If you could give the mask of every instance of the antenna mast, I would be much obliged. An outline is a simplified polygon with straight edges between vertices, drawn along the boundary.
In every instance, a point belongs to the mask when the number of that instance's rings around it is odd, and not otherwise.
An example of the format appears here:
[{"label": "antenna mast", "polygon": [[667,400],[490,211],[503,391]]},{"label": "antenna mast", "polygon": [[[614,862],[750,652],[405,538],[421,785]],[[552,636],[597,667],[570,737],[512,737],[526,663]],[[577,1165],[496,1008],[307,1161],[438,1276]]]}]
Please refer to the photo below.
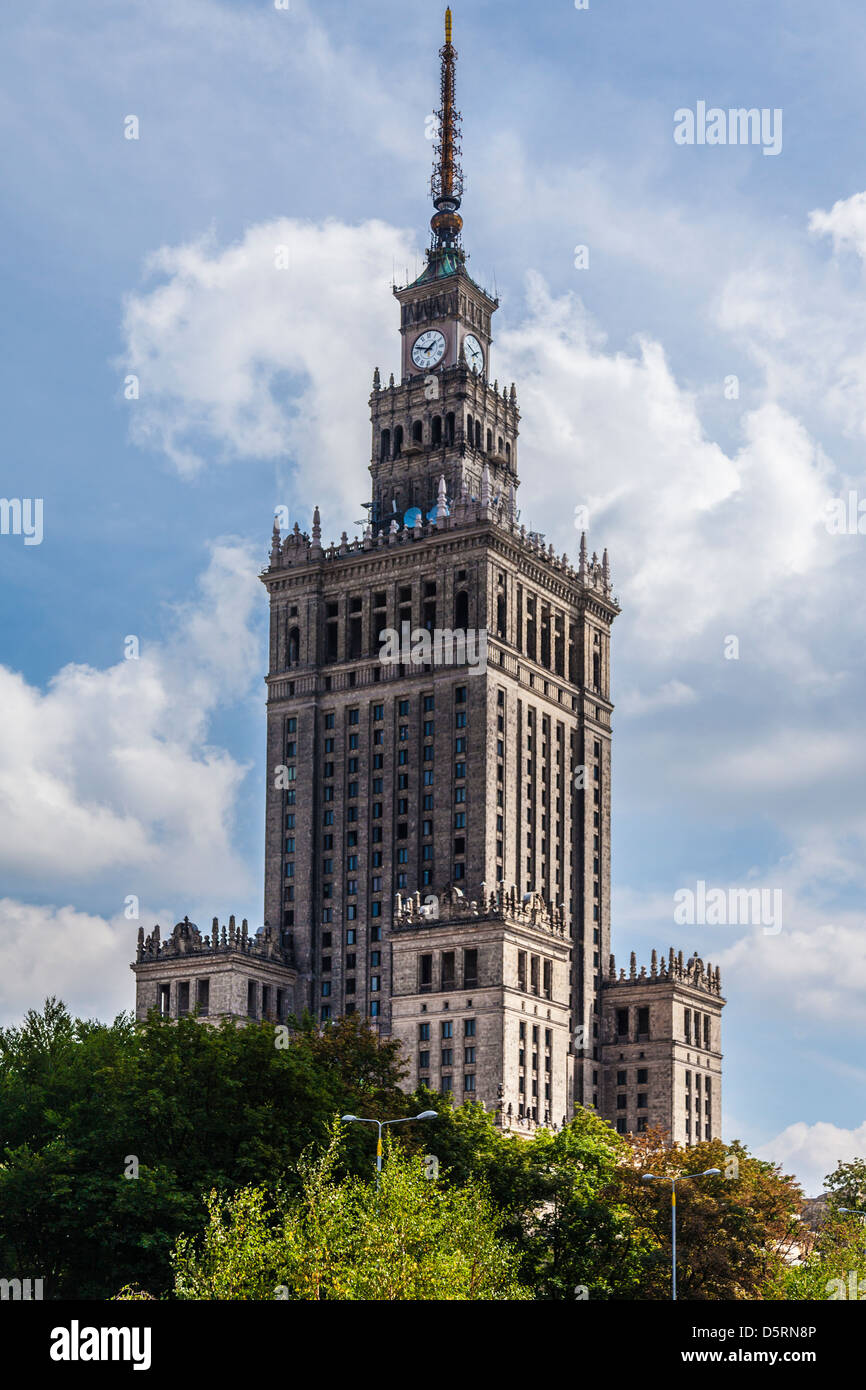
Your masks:
[{"label": "antenna mast", "polygon": [[462,220],[459,213],[463,190],[463,176],[459,158],[462,152],[459,142],[461,116],[455,107],[455,70],[457,54],[452,44],[452,14],[449,6],[445,15],[445,45],[440,49],[441,67],[441,106],[437,113],[439,124],[439,140],[435,147],[436,160],[431,181],[431,195],[437,210],[431,220],[434,248],[446,249],[460,247]]}]

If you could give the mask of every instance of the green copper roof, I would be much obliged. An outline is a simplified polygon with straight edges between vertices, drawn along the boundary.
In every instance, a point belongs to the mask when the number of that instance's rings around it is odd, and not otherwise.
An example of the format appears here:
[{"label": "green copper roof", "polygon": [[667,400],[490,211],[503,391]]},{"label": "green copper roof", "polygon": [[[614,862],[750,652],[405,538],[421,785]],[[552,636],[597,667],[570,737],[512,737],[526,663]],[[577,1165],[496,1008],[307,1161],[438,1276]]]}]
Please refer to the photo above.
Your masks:
[{"label": "green copper roof", "polygon": [[454,274],[464,267],[465,258],[462,251],[438,248],[428,253],[428,262],[420,276],[413,282],[413,286],[431,282]]}]

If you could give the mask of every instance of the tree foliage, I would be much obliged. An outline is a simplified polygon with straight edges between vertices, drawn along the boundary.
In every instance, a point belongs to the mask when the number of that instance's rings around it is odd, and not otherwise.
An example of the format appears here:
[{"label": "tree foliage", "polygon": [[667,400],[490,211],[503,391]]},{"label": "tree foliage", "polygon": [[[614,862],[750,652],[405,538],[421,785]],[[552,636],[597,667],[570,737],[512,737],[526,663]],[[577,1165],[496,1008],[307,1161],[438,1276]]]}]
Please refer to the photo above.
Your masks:
[{"label": "tree foliage", "polygon": [[[557,1132],[538,1131],[532,1139],[505,1135],[478,1103],[453,1107],[450,1099],[424,1089],[406,1096],[398,1043],[380,1040],[356,1015],[322,1029],[307,1018],[292,1024],[289,1046],[271,1023],[205,1025],[193,1018],[172,1022],[153,1016],[141,1026],[122,1015],[111,1026],[72,1018],[62,1004],[50,999],[41,1012],[30,1011],[20,1028],[0,1031],[0,1270],[5,1277],[44,1278],[48,1298],[166,1297],[175,1283],[180,1297],[271,1298],[280,1284],[295,1298],[522,1297],[525,1290],[543,1300],[668,1299],[670,1292],[670,1188],[640,1181],[646,1171],[665,1176],[721,1168],[725,1176],[682,1183],[678,1189],[678,1293],[684,1299],[827,1297],[826,1284],[864,1266],[864,1227],[838,1213],[839,1206],[866,1207],[866,1163],[839,1164],[828,1180],[830,1214],[803,1263],[791,1272],[790,1253],[802,1240],[801,1193],[792,1178],[733,1143],[668,1148],[658,1132],[625,1139],[588,1109]],[[376,1136],[369,1126],[347,1125],[337,1145],[333,1118],[347,1111],[386,1120],[426,1110],[438,1111],[436,1121],[400,1127],[400,1148],[391,1150],[379,1199],[371,1186]],[[439,1178],[428,1183],[422,1159],[428,1152],[438,1158]]]},{"label": "tree foliage", "polygon": [[[6,1274],[45,1278],[48,1298],[104,1298],[128,1283],[158,1294],[170,1285],[169,1255],[177,1235],[202,1227],[201,1193],[214,1188],[227,1193],[244,1184],[273,1184],[314,1140],[324,1138],[334,1113],[349,1108],[391,1117],[406,1113],[397,1044],[381,1041],[351,1016],[321,1033],[306,1019],[295,1026],[289,1047],[281,1048],[273,1024],[205,1026],[193,1018],[170,1022],[154,1016],[141,1027],[122,1015],[111,1026],[73,1019],[62,1004],[50,999],[41,1012],[29,1011],[21,1027],[0,1032],[0,1268]],[[349,1133],[341,1158],[350,1172],[369,1165],[369,1134]]]},{"label": "tree foliage", "polygon": [[398,1143],[391,1143],[379,1190],[372,1179],[338,1175],[340,1136],[335,1125],[328,1147],[320,1154],[305,1156],[296,1167],[300,1188],[273,1200],[259,1187],[245,1187],[225,1201],[212,1191],[207,1200],[208,1222],[201,1238],[181,1237],[173,1257],[176,1296],[182,1299],[267,1299],[277,1297],[308,1301],[515,1300],[532,1296],[516,1281],[517,1253],[498,1237],[499,1217],[479,1182],[472,1180],[456,1187],[427,1179],[422,1158],[407,1154]]}]

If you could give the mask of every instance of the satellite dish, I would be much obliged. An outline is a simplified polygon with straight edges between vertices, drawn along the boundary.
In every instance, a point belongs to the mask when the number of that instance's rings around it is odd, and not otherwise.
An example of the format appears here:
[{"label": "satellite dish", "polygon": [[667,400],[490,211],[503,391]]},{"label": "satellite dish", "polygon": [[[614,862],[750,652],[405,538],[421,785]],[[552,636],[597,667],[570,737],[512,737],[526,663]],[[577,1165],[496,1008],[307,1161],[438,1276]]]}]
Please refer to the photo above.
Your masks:
[{"label": "satellite dish", "polygon": [[405,513],[404,520],[404,524],[407,528],[412,529],[422,521],[422,510],[418,507],[412,507]]}]

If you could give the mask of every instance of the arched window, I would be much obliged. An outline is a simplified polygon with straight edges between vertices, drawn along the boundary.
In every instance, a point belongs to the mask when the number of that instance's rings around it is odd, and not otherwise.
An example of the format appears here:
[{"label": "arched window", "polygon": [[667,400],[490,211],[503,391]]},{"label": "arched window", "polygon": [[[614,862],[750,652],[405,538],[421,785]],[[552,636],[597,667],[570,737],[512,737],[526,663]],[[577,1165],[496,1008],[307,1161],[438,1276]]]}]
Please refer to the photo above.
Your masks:
[{"label": "arched window", "polygon": [[474,439],[473,418],[471,415],[467,415],[466,436],[466,440],[471,448]]},{"label": "arched window", "polygon": [[381,433],[380,452],[380,460],[386,460],[390,458],[391,443],[390,430],[385,428]]},{"label": "arched window", "polygon": [[501,436],[498,439],[498,446],[497,453],[501,456],[503,452],[503,440]]},{"label": "arched window", "polygon": [[600,691],[601,686],[600,679],[600,655],[597,653],[593,653],[593,686],[595,690]]},{"label": "arched window", "polygon": [[480,421],[476,419],[475,426],[475,447],[480,450],[482,446],[482,426]]},{"label": "arched window", "polygon": [[289,629],[287,648],[288,665],[293,666],[297,665],[299,661],[300,637],[299,628],[295,626]]},{"label": "arched window", "polygon": [[510,463],[511,457],[511,446],[510,442],[506,442],[505,451],[506,460]]},{"label": "arched window", "polygon": [[413,442],[420,444],[423,442],[423,428],[422,421],[418,420],[413,423],[412,432]]},{"label": "arched window", "polygon": [[432,421],[431,440],[433,447],[439,447],[442,443],[442,421],[441,416],[434,416]]},{"label": "arched window", "polygon": [[394,431],[394,437],[393,456],[395,459],[401,456],[403,443],[403,430],[402,426],[397,426]]},{"label": "arched window", "polygon": [[449,412],[446,417],[446,441],[448,445],[453,445],[455,438],[455,417],[454,412]]},{"label": "arched window", "polygon": [[454,622],[455,630],[464,630],[468,629],[469,623],[469,602],[468,591],[464,590],[459,590],[455,596],[455,613]]},{"label": "arched window", "polygon": [[486,448],[488,453],[492,453],[493,441],[492,431],[488,430],[486,437]]}]

